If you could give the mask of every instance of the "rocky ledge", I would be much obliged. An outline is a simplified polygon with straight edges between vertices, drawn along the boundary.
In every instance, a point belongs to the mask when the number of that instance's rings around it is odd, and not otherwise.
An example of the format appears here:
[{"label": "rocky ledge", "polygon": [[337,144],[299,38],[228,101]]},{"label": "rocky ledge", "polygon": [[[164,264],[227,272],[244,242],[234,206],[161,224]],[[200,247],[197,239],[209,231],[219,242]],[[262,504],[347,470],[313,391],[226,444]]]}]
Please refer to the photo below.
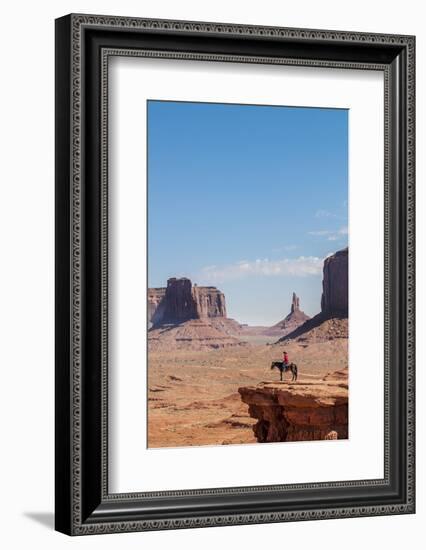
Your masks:
[{"label": "rocky ledge", "polygon": [[318,382],[303,382],[261,383],[255,386],[239,387],[239,391],[242,401],[249,406],[249,415],[258,420],[253,429],[258,442],[307,441],[311,440],[348,439],[348,392],[347,373],[341,372],[328,376]]}]

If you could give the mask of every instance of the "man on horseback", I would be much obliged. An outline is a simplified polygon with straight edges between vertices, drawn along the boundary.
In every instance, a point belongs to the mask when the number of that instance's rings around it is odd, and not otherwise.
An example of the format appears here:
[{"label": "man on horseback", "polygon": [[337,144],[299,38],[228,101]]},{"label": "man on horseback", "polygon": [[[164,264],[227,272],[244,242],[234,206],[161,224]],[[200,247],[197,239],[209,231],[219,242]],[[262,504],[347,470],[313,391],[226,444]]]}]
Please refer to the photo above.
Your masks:
[{"label": "man on horseback", "polygon": [[286,370],[288,370],[289,363],[289,359],[288,355],[286,351],[284,351],[283,354],[283,366],[286,372]]},{"label": "man on horseback", "polygon": [[284,350],[283,355],[283,361],[272,361],[271,366],[271,370],[277,368],[280,372],[280,381],[283,381],[283,374],[288,370],[290,370],[292,374],[292,380],[294,383],[297,379],[298,369],[296,364],[292,362],[291,364],[289,361],[288,354]]}]

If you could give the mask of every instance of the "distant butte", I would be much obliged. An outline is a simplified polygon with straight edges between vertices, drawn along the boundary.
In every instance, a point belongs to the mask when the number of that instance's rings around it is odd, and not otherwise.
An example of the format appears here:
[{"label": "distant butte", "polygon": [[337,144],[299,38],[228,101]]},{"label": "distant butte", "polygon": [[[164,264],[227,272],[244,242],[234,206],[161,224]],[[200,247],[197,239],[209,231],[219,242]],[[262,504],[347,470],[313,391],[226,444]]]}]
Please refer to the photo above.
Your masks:
[{"label": "distant butte", "polygon": [[284,330],[293,330],[302,324],[310,318],[310,317],[300,310],[300,300],[298,296],[293,292],[292,298],[291,309],[289,314],[281,321],[275,325],[275,326],[280,328]]},{"label": "distant butte", "polygon": [[224,294],[214,286],[194,286],[189,278],[170,278],[167,282],[167,287],[148,288],[148,321],[150,328],[148,332],[148,345],[150,350],[167,351],[174,349],[202,349],[209,348],[218,349],[226,347],[244,345],[238,338],[241,328],[240,324],[227,317],[225,298]]},{"label": "distant butte", "polygon": [[171,278],[167,280],[167,288],[152,288],[148,289],[148,320],[153,326],[157,326],[167,324],[178,324],[193,319],[218,318],[227,318],[226,310],[225,297],[223,293],[215,287],[211,286],[207,287],[202,286],[192,285],[191,280],[187,278]]},{"label": "distant butte", "polygon": [[293,331],[308,320],[311,318],[303,312],[300,308],[300,300],[294,291],[292,295],[292,300],[290,309],[290,313],[283,319],[271,327],[266,328],[262,333],[266,335],[272,335],[283,336]]}]

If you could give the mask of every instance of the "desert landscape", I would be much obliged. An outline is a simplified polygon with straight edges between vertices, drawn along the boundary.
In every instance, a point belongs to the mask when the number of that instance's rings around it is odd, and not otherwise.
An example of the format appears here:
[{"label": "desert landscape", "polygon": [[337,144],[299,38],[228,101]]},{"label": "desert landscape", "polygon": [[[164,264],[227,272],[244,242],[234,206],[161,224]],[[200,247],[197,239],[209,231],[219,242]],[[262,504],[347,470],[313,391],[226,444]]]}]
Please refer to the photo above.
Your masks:
[{"label": "desert landscape", "polygon": [[[282,320],[270,327],[243,325],[227,316],[225,296],[217,287],[195,285],[187,278],[170,278],[166,287],[148,289],[148,444],[149,448],[237,444],[326,439],[344,439],[348,437],[348,247],[326,258],[323,267],[322,296],[318,297],[320,312],[310,319],[301,309],[301,299],[294,293],[289,298],[289,310]],[[271,370],[272,361],[282,361],[284,349],[288,354],[290,361],[298,366],[298,380],[292,382],[290,372],[285,373],[281,383],[279,370]]]}]

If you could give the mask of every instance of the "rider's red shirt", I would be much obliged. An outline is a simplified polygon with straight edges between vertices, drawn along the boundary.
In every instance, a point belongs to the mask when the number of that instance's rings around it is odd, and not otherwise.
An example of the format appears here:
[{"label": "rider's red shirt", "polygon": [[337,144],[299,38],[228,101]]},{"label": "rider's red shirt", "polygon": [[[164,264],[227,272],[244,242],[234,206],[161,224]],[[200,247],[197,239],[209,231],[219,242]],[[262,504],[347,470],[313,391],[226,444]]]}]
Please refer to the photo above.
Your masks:
[{"label": "rider's red shirt", "polygon": [[284,353],[284,363],[288,363],[289,361],[287,353]]}]

